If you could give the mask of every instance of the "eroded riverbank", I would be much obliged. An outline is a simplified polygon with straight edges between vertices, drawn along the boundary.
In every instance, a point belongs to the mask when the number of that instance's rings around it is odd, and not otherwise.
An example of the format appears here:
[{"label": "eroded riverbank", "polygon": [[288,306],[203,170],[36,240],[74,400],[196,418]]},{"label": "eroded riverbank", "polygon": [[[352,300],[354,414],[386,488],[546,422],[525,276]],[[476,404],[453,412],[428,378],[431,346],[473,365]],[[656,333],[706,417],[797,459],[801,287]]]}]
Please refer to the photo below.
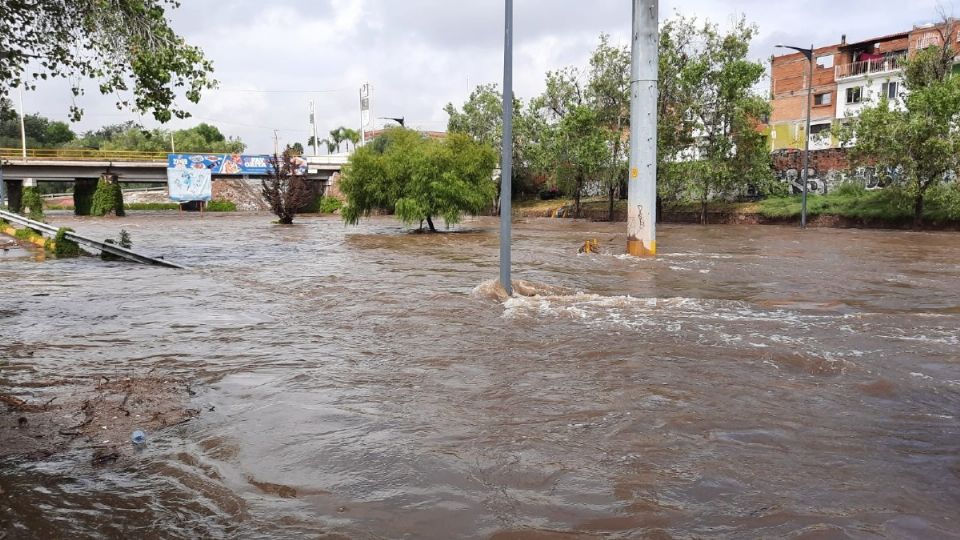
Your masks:
[{"label": "eroded riverbank", "polygon": [[[203,411],[198,418],[164,431],[143,450],[114,465],[94,467],[85,448],[34,461],[6,460],[0,467],[0,523],[15,536],[141,536],[160,528],[170,537],[253,537],[446,538],[675,537],[954,537],[960,517],[960,359],[960,243],[953,234],[823,230],[800,231],[784,227],[662,227],[658,260],[622,258],[622,226],[561,220],[521,220],[515,229],[517,276],[559,288],[548,296],[495,301],[475,290],[497,274],[496,221],[471,221],[453,235],[409,235],[385,218],[347,229],[337,219],[309,218],[291,228],[272,227],[267,216],[136,216],[121,221],[54,218],[55,223],[107,238],[126,227],[138,248],[164,253],[195,269],[189,273],[88,259],[36,261],[28,257],[1,258],[0,372],[6,393],[43,404],[30,385],[43,380],[113,380],[162,375],[191,383],[185,407]],[[606,255],[576,255],[577,248],[590,237],[602,241]]]}]

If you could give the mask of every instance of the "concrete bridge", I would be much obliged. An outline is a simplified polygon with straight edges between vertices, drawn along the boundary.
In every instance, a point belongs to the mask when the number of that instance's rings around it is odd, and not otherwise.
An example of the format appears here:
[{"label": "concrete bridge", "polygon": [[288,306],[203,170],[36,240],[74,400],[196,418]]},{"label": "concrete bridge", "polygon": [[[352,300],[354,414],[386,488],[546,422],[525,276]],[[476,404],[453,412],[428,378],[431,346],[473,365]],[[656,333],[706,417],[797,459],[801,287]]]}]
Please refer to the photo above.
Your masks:
[{"label": "concrete bridge", "polygon": [[[104,174],[116,175],[117,181],[130,184],[144,184],[167,185],[168,153],[149,152],[107,151],[80,149],[28,149],[24,158],[22,149],[0,148],[0,202],[14,194],[19,194],[25,180],[44,182],[94,183]],[[319,189],[325,189],[334,175],[340,172],[347,161],[346,153],[326,156],[304,156],[307,162],[306,180],[320,183]],[[264,174],[232,175],[213,173],[214,186],[220,181],[257,185]]]}]

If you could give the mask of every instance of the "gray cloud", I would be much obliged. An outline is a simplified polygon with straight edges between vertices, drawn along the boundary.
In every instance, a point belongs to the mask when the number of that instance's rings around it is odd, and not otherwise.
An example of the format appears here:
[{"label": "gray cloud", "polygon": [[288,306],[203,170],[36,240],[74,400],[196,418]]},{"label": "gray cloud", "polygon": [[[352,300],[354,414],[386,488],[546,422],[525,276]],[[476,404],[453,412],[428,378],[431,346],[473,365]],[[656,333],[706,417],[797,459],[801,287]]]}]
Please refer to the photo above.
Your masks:
[{"label": "gray cloud", "polygon": [[[461,103],[475,84],[501,80],[503,2],[499,0],[275,0],[271,2],[232,0],[226,9],[221,1],[193,0],[170,15],[176,29],[213,59],[221,89],[207,94],[199,105],[190,107],[195,119],[172,123],[175,128],[202,120],[218,125],[224,133],[241,136],[255,153],[273,150],[273,129],[280,130],[281,143],[307,142],[307,101],[316,100],[321,134],[341,124],[358,125],[357,94],[360,84],[369,81],[375,86],[375,115],[406,116],[410,124],[429,129],[444,129],[446,117],[441,108],[448,102]],[[886,0],[841,2],[821,0],[787,3],[753,0],[662,0],[661,20],[678,13],[724,24],[743,13],[760,31],[750,53],[763,61],[773,54],[775,42],[824,45],[837,42],[845,32],[852,41],[894,32],[937,19],[937,0],[917,0],[908,3]],[[600,33],[610,33],[617,42],[627,44],[630,22],[630,0],[518,0],[515,4],[516,45],[515,74],[518,95],[527,98],[541,91],[545,71],[571,64],[584,64]],[[114,109],[111,98],[98,96],[92,85],[81,102],[88,114],[75,128],[80,131],[129,119],[138,120],[153,128],[152,120]],[[27,112],[38,111],[55,118],[65,118],[70,99],[66,83],[50,81],[25,97]],[[310,92],[260,92],[277,90]]]}]

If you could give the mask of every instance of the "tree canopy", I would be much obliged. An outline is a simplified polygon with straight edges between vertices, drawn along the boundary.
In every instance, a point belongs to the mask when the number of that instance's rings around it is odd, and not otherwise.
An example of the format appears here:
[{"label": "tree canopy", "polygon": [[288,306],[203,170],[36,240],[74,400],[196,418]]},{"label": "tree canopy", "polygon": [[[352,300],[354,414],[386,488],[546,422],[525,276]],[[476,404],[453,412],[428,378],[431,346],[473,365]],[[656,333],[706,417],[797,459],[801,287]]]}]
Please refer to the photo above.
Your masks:
[{"label": "tree canopy", "polygon": [[341,213],[346,223],[355,224],[376,210],[392,211],[406,225],[419,224],[421,229],[425,221],[431,231],[437,231],[433,219],[442,218],[448,226],[460,222],[463,214],[478,214],[489,206],[496,192],[492,174],[496,164],[496,153],[490,146],[477,142],[463,134],[451,134],[444,140],[430,139],[416,131],[403,128],[391,128],[371,142],[353,153],[343,173],[339,188],[348,200]]},{"label": "tree canopy", "polygon": [[883,183],[904,189],[913,199],[914,226],[921,226],[926,194],[930,188],[960,173],[960,78],[952,73],[956,51],[953,45],[957,40],[957,28],[954,22],[947,20],[939,29],[943,45],[932,46],[918,52],[907,63],[904,74],[905,93],[902,106],[895,105],[885,95],[877,103],[862,110],[858,117],[848,118],[846,127],[842,131],[841,138],[851,145],[851,156],[854,163],[874,166]]},{"label": "tree canopy", "polygon": [[[748,60],[748,49],[757,29],[742,18],[723,31],[716,25],[678,16],[664,22],[660,30],[658,125],[658,193],[666,200],[695,200],[706,204],[707,199],[743,195],[749,186],[773,192],[774,179],[763,133],[756,128],[770,110],[766,100],[754,90],[764,73],[764,65]],[[543,93],[524,102],[514,98],[514,189],[558,191],[573,198],[577,215],[581,196],[604,194],[608,197],[608,219],[613,219],[615,197],[625,197],[630,129],[630,55],[628,47],[615,44],[604,34],[584,65],[568,66],[546,73]],[[502,99],[496,85],[479,85],[460,108],[447,104],[448,131],[468,134],[476,140],[499,148],[502,131]]]},{"label": "tree canopy", "polygon": [[83,80],[95,81],[101,94],[116,96],[118,108],[132,110],[151,115],[160,122],[187,117],[188,113],[176,104],[181,93],[190,102],[198,102],[203,90],[213,88],[212,65],[199,48],[189,44],[169,26],[167,11],[179,6],[179,0],[5,0],[0,8],[0,82],[0,98],[6,97],[10,89],[22,85],[29,89],[35,88],[36,81],[52,78],[68,79],[72,87],[71,120],[78,120],[83,114],[77,100],[84,93]]},{"label": "tree canopy", "polygon": [[121,124],[106,126],[96,131],[92,131],[66,145],[72,147],[105,150],[119,150],[149,152],[171,152],[171,137],[176,151],[188,152],[239,153],[245,149],[245,144],[239,139],[223,135],[217,127],[205,123],[186,129],[172,131],[160,128],[147,131],[132,121]]},{"label": "tree canopy", "polygon": [[[32,114],[24,116],[24,128],[27,146],[31,148],[50,148],[60,146],[75,139],[75,135],[68,124],[64,122],[50,120],[38,114]],[[8,104],[0,103],[0,147],[21,147],[20,121],[18,116],[9,108]]]}]

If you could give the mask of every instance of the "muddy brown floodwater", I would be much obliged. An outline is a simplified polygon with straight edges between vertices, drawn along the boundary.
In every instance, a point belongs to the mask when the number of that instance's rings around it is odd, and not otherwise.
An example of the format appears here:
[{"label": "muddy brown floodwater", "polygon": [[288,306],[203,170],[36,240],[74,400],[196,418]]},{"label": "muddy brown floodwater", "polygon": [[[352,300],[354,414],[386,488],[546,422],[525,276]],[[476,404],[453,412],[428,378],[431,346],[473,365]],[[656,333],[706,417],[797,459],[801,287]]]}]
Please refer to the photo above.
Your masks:
[{"label": "muddy brown floodwater", "polygon": [[[167,376],[191,387],[187,405],[202,415],[151,435],[147,447],[106,466],[91,465],[91,449],[75,445],[47,457],[9,457],[0,462],[0,528],[7,538],[532,538],[960,538],[960,237],[956,234],[725,226],[660,228],[661,257],[643,261],[622,256],[623,226],[552,220],[521,221],[515,226],[515,275],[572,292],[497,302],[488,292],[497,272],[497,221],[475,219],[451,234],[410,235],[386,218],[348,229],[335,218],[303,218],[296,227],[274,227],[266,215],[143,215],[117,221],[53,216],[53,222],[93,236],[114,237],[124,226],[138,249],[194,267],[179,271],[88,259],[41,261],[21,249],[0,253],[0,389],[29,403],[46,401],[35,381],[88,381]],[[579,245],[597,237],[608,254],[576,255]],[[0,441],[10,441],[16,425],[3,425]]]}]

